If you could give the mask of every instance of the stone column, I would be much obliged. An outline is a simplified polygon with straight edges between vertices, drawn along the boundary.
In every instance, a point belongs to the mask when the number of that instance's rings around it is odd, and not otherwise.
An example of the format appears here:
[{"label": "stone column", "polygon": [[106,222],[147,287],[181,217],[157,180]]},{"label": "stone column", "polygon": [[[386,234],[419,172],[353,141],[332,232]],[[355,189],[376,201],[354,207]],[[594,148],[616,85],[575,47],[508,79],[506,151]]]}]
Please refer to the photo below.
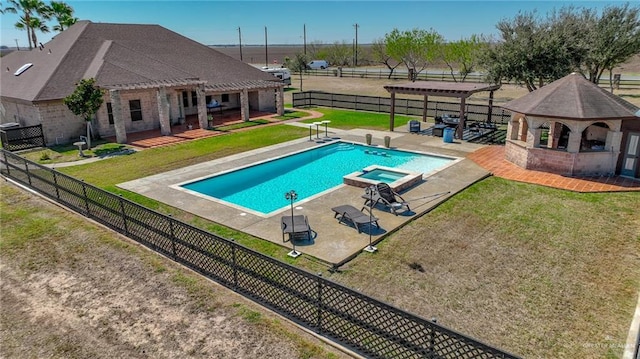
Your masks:
[{"label": "stone column", "polygon": [[167,100],[166,91],[166,87],[160,87],[156,93],[160,126],[161,134],[165,136],[171,135],[170,121],[169,110],[169,104]]},{"label": "stone column", "polygon": [[580,151],[581,144],[582,138],[582,131],[577,130],[576,128],[571,128],[570,126],[570,130],[569,137],[567,147],[567,152],[572,153],[579,153]]},{"label": "stone column", "polygon": [[540,146],[540,139],[542,131],[542,129],[540,128],[536,128],[534,129],[530,129],[528,133],[527,144],[532,144],[532,146],[526,146],[528,147],[539,148]]},{"label": "stone column", "polygon": [[244,121],[249,121],[250,117],[249,116],[249,104],[248,91],[246,88],[241,90],[240,96],[241,118]]},{"label": "stone column", "polygon": [[180,105],[175,90],[169,90],[168,93],[169,93],[170,113],[170,121],[173,121],[172,124],[178,122],[176,121],[180,116],[180,112],[179,107]]},{"label": "stone column", "polygon": [[109,90],[109,94],[111,99],[112,107],[112,112],[114,123],[114,127],[116,135],[116,142],[122,144],[127,142],[127,137],[126,128],[124,120],[122,113],[122,102],[119,90]]},{"label": "stone column", "polygon": [[528,123],[525,118],[521,118],[519,121],[519,133],[518,140],[525,142],[527,141],[528,125]]},{"label": "stone column", "polygon": [[204,85],[200,85],[196,88],[197,104],[197,108],[199,127],[202,129],[207,129],[208,127],[207,114],[205,92]]},{"label": "stone column", "polygon": [[277,113],[280,117],[284,115],[284,93],[283,88],[278,88],[276,91],[276,107]]},{"label": "stone column", "polygon": [[548,136],[547,148],[556,149],[558,146],[559,141],[562,128],[562,124],[558,122],[550,122],[550,126]]}]

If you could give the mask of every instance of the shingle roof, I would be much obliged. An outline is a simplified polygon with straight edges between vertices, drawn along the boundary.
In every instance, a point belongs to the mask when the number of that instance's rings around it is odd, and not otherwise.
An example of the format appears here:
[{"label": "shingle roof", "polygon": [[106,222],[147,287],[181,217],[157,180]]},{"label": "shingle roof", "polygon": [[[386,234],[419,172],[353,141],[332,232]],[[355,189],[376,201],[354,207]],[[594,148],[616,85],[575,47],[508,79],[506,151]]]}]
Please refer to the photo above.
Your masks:
[{"label": "shingle roof", "polygon": [[[89,21],[80,21],[45,44],[43,50],[17,51],[0,58],[2,70],[0,96],[31,101],[60,99],[73,92],[76,83],[83,78],[94,77],[100,87],[126,87],[136,83],[146,84],[181,79],[206,81],[207,87],[226,88],[237,88],[239,84],[247,83],[256,88],[275,88],[281,85],[272,75],[235,59],[169,30],[157,25],[93,23]],[[32,67],[19,76],[14,76],[15,70],[26,63],[33,63]]]},{"label": "shingle roof", "polygon": [[592,83],[579,74],[573,73],[562,78],[532,92],[522,97],[508,102],[500,107],[523,114],[555,118],[578,119],[640,119],[640,108],[607,91]]}]

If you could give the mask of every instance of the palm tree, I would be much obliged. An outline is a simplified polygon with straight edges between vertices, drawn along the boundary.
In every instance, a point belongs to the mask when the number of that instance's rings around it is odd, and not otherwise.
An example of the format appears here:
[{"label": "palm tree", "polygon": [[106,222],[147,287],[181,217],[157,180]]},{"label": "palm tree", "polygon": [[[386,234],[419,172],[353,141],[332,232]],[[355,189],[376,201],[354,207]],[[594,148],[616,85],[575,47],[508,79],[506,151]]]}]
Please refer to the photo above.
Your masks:
[{"label": "palm tree", "polygon": [[[48,28],[37,15],[42,16],[45,20],[49,18],[48,6],[41,0],[8,0],[10,5],[4,8],[5,12],[17,14],[19,11],[23,14],[20,19],[21,20],[14,25],[18,29],[23,29],[27,31],[28,41],[30,50],[37,45],[37,42],[33,43],[32,40],[37,39],[35,35],[35,29],[31,26],[35,25],[38,30],[42,31],[43,25],[48,33]],[[35,18],[38,21],[31,21]]]},{"label": "palm tree", "polygon": [[75,23],[79,19],[72,16],[74,11],[68,4],[63,2],[51,1],[49,8],[49,15],[57,20],[58,24],[53,26],[53,30],[61,32]]},{"label": "palm tree", "polygon": [[37,36],[35,31],[38,30],[43,33],[47,33],[50,31],[49,28],[46,23],[43,22],[40,18],[36,17],[31,17],[30,21],[31,35],[34,47],[38,46]]}]

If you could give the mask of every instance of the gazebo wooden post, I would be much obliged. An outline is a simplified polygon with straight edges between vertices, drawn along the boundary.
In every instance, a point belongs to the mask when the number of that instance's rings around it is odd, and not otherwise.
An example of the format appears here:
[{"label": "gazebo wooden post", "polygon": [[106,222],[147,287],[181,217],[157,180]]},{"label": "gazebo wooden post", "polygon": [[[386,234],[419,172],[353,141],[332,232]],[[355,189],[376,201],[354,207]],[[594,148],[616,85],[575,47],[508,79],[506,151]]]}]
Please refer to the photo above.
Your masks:
[{"label": "gazebo wooden post", "polygon": [[457,131],[458,133],[458,137],[459,139],[463,139],[463,135],[465,126],[465,117],[464,119],[465,113],[465,97],[461,97],[460,107],[459,116],[459,122]]},{"label": "gazebo wooden post", "polygon": [[426,122],[427,118],[427,109],[428,99],[428,95],[424,95],[423,112],[422,117],[422,121],[425,122]]},{"label": "gazebo wooden post", "polygon": [[393,90],[391,93],[390,118],[390,131],[394,132],[394,123],[395,103],[395,93]]},{"label": "gazebo wooden post", "polygon": [[488,108],[487,124],[493,123],[492,122],[492,114],[493,106],[494,90],[490,91],[489,101]]}]

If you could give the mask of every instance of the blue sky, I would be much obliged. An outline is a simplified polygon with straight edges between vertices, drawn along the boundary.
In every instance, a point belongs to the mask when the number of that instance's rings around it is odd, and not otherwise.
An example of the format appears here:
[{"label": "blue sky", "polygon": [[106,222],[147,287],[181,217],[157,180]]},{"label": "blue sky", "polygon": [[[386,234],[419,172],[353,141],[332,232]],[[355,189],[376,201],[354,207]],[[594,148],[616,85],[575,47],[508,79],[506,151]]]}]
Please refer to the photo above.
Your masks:
[{"label": "blue sky", "polygon": [[[267,30],[268,44],[303,44],[303,29],[306,24],[307,43],[314,42],[332,43],[345,41],[350,44],[355,38],[355,24],[358,24],[358,43],[370,43],[396,28],[400,30],[409,30],[415,28],[436,30],[448,40],[455,40],[475,34],[495,35],[495,24],[502,19],[511,19],[520,11],[537,11],[541,16],[555,8],[571,5],[578,7],[601,9],[608,5],[623,5],[623,1],[428,1],[263,1],[203,1],[155,0],[129,1],[109,0],[103,1],[70,0],[65,1],[74,8],[76,18],[95,22],[157,24],[207,45],[219,44],[238,45],[238,28],[242,29],[242,45],[254,44],[262,46],[265,42],[265,26]],[[16,38],[21,47],[27,47],[26,32],[15,29],[14,24],[18,19],[17,15],[5,14],[0,16],[1,44],[14,47]],[[45,43],[55,34],[38,34],[38,41]]]}]

